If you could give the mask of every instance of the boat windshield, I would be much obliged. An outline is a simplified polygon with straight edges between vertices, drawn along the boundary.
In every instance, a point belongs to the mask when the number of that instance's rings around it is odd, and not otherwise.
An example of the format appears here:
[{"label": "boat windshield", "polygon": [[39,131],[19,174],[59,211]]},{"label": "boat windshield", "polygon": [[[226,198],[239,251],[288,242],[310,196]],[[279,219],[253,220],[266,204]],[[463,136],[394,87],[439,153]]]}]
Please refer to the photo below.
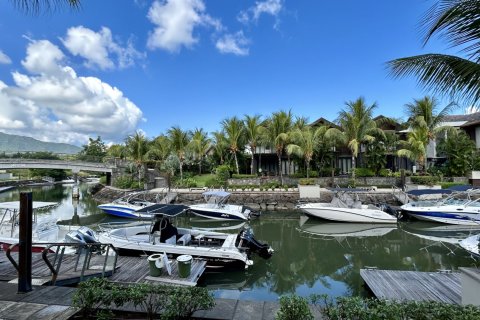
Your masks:
[{"label": "boat windshield", "polygon": [[230,198],[231,193],[225,191],[219,190],[221,191],[208,191],[203,193],[206,202],[210,204],[225,204],[228,200],[229,196]]}]

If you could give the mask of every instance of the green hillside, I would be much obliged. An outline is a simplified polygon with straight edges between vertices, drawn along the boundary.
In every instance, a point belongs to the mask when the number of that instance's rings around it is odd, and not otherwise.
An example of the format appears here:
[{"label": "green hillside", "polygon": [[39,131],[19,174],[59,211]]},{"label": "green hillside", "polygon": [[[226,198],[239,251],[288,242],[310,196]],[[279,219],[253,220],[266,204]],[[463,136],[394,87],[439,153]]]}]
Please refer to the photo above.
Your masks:
[{"label": "green hillside", "polygon": [[39,151],[56,153],[67,154],[75,154],[81,151],[82,148],[73,145],[62,143],[57,143],[45,142],[37,140],[33,138],[24,136],[14,135],[7,134],[0,132],[0,152],[5,152],[9,153],[16,152],[39,152]]}]

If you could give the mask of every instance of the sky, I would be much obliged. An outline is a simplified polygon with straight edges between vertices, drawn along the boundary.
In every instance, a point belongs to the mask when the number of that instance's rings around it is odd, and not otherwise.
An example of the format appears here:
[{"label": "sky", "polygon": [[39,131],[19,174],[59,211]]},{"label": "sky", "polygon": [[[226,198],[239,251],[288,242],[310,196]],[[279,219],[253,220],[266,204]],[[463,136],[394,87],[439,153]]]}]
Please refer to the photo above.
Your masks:
[{"label": "sky", "polygon": [[429,0],[382,1],[378,0],[124,0],[82,0],[79,11],[62,8],[37,14],[28,13],[17,8],[13,1],[0,1],[0,132],[29,136],[44,141],[69,143],[81,146],[99,135],[106,143],[121,143],[128,136],[140,129],[149,139],[165,133],[174,125],[188,131],[200,127],[209,132],[221,129],[221,120],[234,116],[243,118],[245,114],[268,116],[277,111],[287,110],[313,121],[321,117],[334,121],[346,102],[363,96],[368,104],[378,103],[375,114],[405,119],[404,105],[429,93],[418,86],[414,78],[394,79],[389,74],[386,62],[396,58],[427,53],[446,53],[447,44],[436,38],[423,47],[419,21],[434,2]]}]

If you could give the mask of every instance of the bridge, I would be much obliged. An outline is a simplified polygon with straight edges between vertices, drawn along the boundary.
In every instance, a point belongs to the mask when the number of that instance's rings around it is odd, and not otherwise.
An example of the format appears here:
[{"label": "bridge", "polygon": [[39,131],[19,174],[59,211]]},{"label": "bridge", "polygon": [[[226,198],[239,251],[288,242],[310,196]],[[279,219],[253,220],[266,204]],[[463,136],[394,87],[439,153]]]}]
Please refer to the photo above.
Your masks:
[{"label": "bridge", "polygon": [[107,184],[110,184],[109,181],[112,174],[117,167],[115,163],[107,163],[89,162],[74,160],[57,160],[35,159],[11,158],[0,159],[0,169],[8,170],[17,169],[56,169],[71,170],[75,176],[78,172],[83,171],[102,172],[107,174]]}]

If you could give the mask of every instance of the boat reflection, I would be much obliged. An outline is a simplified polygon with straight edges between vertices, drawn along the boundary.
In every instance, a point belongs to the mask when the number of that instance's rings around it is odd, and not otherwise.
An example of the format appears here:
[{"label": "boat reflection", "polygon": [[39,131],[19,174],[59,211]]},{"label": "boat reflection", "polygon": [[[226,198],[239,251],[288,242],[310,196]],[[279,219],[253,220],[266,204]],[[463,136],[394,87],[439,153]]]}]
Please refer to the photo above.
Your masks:
[{"label": "boat reflection", "polygon": [[298,229],[300,232],[315,236],[326,237],[376,237],[383,236],[392,231],[398,229],[396,225],[389,224],[367,223],[354,223],[320,222],[318,220],[310,219],[303,215],[300,219],[300,226]]},{"label": "boat reflection", "polygon": [[473,235],[480,234],[480,225],[476,226],[466,225],[450,225],[418,221],[416,222],[404,223],[400,225],[404,232],[429,241],[447,243],[457,245],[463,240]]}]

